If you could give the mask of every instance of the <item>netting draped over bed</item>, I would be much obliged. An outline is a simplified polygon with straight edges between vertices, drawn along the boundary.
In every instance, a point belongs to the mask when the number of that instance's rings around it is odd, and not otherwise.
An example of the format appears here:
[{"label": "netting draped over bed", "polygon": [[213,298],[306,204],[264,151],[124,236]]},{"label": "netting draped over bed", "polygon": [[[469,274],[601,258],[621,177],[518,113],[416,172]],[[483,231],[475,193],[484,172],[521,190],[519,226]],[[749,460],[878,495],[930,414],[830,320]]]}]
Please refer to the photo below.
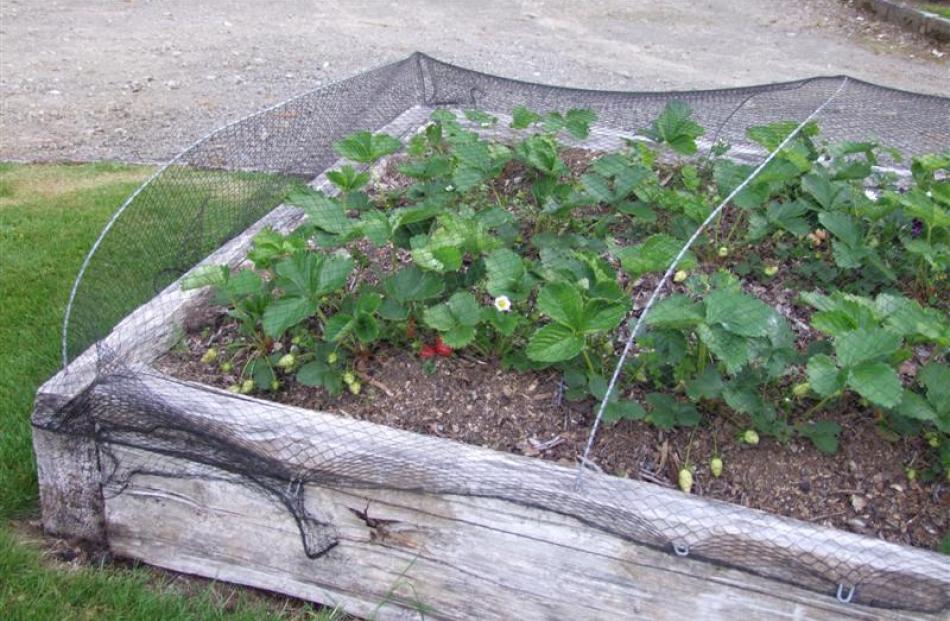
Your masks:
[{"label": "netting draped over bed", "polygon": [[[697,521],[668,502],[668,495],[639,494],[620,500],[596,478],[554,477],[527,467],[514,478],[472,477],[465,452],[452,446],[419,463],[352,449],[352,437],[376,433],[373,425],[348,420],[333,436],[314,436],[314,418],[306,413],[190,385],[177,389],[147,365],[169,348],[188,326],[168,322],[169,315],[186,315],[208,298],[182,292],[175,281],[200,262],[238,264],[234,249],[247,242],[249,228],[264,223],[288,230],[300,222],[299,211],[279,204],[293,183],[311,182],[339,159],[331,145],[353,131],[383,129],[404,140],[426,123],[430,113],[439,107],[507,114],[517,105],[540,111],[588,108],[599,117],[586,147],[608,149],[647,125],[674,99],[689,102],[696,121],[708,130],[701,152],[719,140],[731,145],[735,156],[751,164],[761,164],[769,154],[746,138],[746,127],[781,121],[803,121],[814,115],[824,138],[832,142],[874,140],[910,156],[946,150],[950,139],[950,101],[838,77],[823,77],[743,88],[671,92],[605,92],[531,84],[464,69],[417,53],[403,60],[303,94],[208,134],[159,170],[115,214],[84,263],[69,300],[63,335],[64,387],[74,383],[72,398],[39,408],[33,424],[45,429],[95,438],[102,452],[105,494],[119,494],[134,472],[123,467],[121,452],[106,447],[145,449],[155,457],[148,471],[173,476],[218,477],[252,486],[286,508],[300,526],[302,551],[315,560],[335,546],[336,533],[302,498],[304,483],[341,487],[377,487],[490,497],[557,511],[629,540],[741,568],[826,593],[854,589],[856,601],[876,605],[938,611],[950,605],[948,566],[937,554],[903,554],[897,545],[891,554],[845,562],[824,552],[836,546],[837,531],[824,530],[811,542],[773,540],[762,546],[745,517],[747,510],[722,503],[709,504],[718,519]],[[414,442],[427,451],[432,439],[410,434],[384,434],[377,441],[403,443],[409,456]],[[648,522],[621,509],[632,504],[654,515]]]}]

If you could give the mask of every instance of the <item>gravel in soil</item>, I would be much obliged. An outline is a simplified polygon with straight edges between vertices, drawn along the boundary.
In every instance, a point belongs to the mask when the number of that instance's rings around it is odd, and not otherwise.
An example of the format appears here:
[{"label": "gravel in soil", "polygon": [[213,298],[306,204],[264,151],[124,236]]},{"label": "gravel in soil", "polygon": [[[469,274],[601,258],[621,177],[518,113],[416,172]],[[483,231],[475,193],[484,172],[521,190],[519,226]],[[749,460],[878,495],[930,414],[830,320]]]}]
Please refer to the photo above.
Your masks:
[{"label": "gravel in soil", "polygon": [[[680,466],[695,467],[695,494],[915,546],[935,548],[950,525],[950,498],[944,482],[909,481],[904,468],[920,464],[927,449],[919,438],[898,438],[882,433],[870,414],[859,409],[857,402],[843,401],[835,410],[833,419],[843,426],[838,453],[830,456],[819,452],[806,440],[794,439],[784,445],[765,437],[756,448],[736,442],[742,430],[725,415],[707,415],[701,428],[664,431],[644,423],[625,421],[602,429],[592,452],[591,461],[604,472],[674,488]],[[365,388],[358,397],[347,393],[336,399],[322,390],[305,387],[287,378],[281,391],[258,395],[278,402],[366,421],[573,466],[581,456],[593,418],[593,404],[589,401],[573,403],[559,399],[559,376],[554,372],[519,373],[504,370],[493,360],[478,360],[463,354],[438,360],[433,373],[427,373],[418,357],[410,351],[383,348],[358,368]],[[235,383],[237,378],[199,361],[209,342],[195,331],[156,364],[159,370],[173,376],[224,388]],[[214,319],[215,346],[228,338],[228,321],[221,315]],[[721,478],[713,478],[707,464],[717,454],[725,463]]]}]

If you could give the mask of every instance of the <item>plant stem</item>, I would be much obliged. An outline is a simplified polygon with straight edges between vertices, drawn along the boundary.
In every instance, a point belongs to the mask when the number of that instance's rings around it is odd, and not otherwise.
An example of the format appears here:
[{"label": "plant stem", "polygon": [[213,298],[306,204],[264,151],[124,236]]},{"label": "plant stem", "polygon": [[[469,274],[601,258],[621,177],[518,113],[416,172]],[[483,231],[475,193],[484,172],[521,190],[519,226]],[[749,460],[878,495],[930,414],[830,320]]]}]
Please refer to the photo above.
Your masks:
[{"label": "plant stem", "polygon": [[836,393],[822,399],[816,404],[807,410],[803,415],[806,418],[811,416],[814,412],[819,410],[829,401],[837,396],[837,393]]},{"label": "plant stem", "polygon": [[588,353],[586,347],[581,352],[590,373],[592,375],[596,374],[596,372],[592,362]]}]

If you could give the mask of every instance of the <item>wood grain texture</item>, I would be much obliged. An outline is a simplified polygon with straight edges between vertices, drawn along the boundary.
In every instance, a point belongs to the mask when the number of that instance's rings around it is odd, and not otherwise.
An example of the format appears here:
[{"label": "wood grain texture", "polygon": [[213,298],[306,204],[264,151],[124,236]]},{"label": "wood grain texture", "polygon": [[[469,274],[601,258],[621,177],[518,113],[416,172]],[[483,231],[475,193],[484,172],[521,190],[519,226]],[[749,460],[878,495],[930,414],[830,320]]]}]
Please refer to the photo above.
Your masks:
[{"label": "wood grain texture", "polygon": [[[950,591],[950,559],[945,556],[685,494],[646,483],[594,473],[587,474],[581,489],[575,489],[575,470],[556,464],[402,431],[375,424],[244,397],[169,378],[143,369],[127,380],[121,377],[97,387],[91,395],[103,427],[117,429],[104,440],[115,445],[148,449],[156,439],[135,430],[135,421],[201,431],[163,439],[162,454],[149,468],[136,469],[117,458],[122,470],[109,477],[120,488],[141,473],[169,476],[196,476],[193,472],[166,465],[162,459],[181,459],[196,468],[211,467],[232,473],[230,481],[240,480],[236,467],[260,481],[276,481],[268,493],[288,515],[296,499],[279,491],[302,482],[315,484],[332,491],[358,487],[420,494],[431,497],[457,496],[529,507],[556,521],[566,517],[584,526],[587,532],[629,542],[644,542],[668,553],[673,543],[689,546],[691,556],[737,567],[824,593],[829,602],[837,584],[856,585],[856,601],[935,611],[946,609]],[[302,556],[329,554],[340,539],[340,523],[306,501],[298,515],[302,525],[296,544]],[[783,591],[788,586],[775,581],[773,588]],[[513,555],[522,543],[511,542]]]},{"label": "wood grain texture", "polygon": [[[174,570],[244,584],[344,607],[349,613],[384,620],[420,619],[423,606],[426,619],[601,619],[803,620],[808,619],[937,619],[932,616],[839,604],[834,598],[696,560],[681,558],[617,538],[565,516],[496,499],[381,490],[305,486],[306,504],[334,523],[340,543],[317,560],[303,555],[296,526],[288,514],[249,487],[226,480],[210,469],[193,477],[167,477],[151,474],[137,474],[114,496],[107,494],[106,513],[110,544],[115,553]],[[154,457],[141,450],[115,445],[116,455],[126,464],[149,467]]]},{"label": "wood grain texture", "polygon": [[104,542],[100,473],[95,440],[88,437],[62,434],[40,429],[34,429],[33,438],[34,451],[37,457],[37,469],[43,525],[46,532],[57,536],[99,542]]}]

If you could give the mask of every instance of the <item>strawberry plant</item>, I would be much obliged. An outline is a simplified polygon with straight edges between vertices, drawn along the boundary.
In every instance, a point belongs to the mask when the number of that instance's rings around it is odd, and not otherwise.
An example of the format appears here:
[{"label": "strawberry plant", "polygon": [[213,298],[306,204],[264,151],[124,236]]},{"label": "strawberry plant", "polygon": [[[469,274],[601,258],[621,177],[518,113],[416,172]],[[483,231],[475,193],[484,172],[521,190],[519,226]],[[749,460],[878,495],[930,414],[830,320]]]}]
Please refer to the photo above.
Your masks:
[{"label": "strawberry plant", "polygon": [[[536,112],[520,106],[512,112],[508,139],[488,137],[499,118],[482,111],[439,110],[405,145],[391,136],[360,131],[333,144],[346,163],[326,173],[332,192],[296,186],[286,198],[306,215],[306,223],[290,235],[261,231],[248,255],[251,265],[235,271],[220,267],[197,270],[183,281],[186,288],[212,286],[236,333],[231,341],[204,351],[205,366],[236,376],[236,392],[276,391],[291,381],[335,394],[359,394],[377,353],[390,348],[411,351],[429,372],[460,352],[525,373],[545,369],[559,376],[564,398],[605,404],[603,420],[612,425],[642,421],[661,429],[702,426],[712,415],[727,418],[743,445],[756,446],[762,438],[807,438],[822,452],[835,452],[845,431],[826,406],[838,399],[854,399],[888,427],[920,435],[948,465],[947,357],[950,333],[946,315],[950,199],[947,154],[915,158],[907,189],[879,167],[880,157],[895,155],[874,143],[823,144],[817,124],[809,124],[735,197],[729,217],[720,217],[681,258],[669,283],[674,290],[652,308],[632,355],[609,394],[607,380],[616,365],[618,334],[634,307],[631,301],[663,273],[717,203],[747,178],[753,168],[726,157],[728,145],[714,146],[707,156],[670,164],[669,157],[695,155],[704,132],[684,102],[671,101],[639,137],[614,153],[589,153],[579,163],[562,141],[588,138],[597,115],[587,110]],[[775,150],[798,123],[781,122],[747,128],[746,137],[766,151]],[[375,189],[369,167],[386,158],[402,179],[395,189]],[[779,311],[759,295],[814,290]],[[724,472],[720,456],[709,461],[713,477]]]}]

